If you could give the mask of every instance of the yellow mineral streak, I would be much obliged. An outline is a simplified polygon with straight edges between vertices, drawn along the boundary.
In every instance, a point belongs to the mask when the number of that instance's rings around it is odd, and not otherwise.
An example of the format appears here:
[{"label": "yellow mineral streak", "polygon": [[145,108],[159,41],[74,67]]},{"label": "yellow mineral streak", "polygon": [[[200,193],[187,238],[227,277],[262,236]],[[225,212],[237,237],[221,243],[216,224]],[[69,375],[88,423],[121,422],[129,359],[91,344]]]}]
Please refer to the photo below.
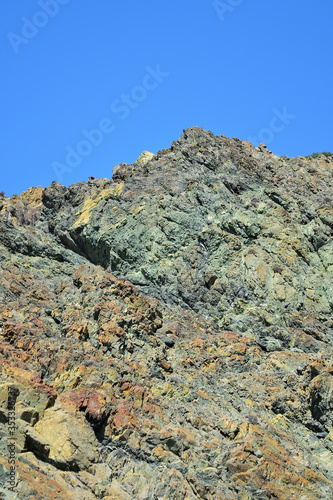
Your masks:
[{"label": "yellow mineral streak", "polygon": [[86,199],[82,208],[75,214],[80,217],[73,225],[73,227],[78,227],[76,226],[84,225],[88,223],[90,219],[92,211],[98,204],[102,199],[107,199],[112,196],[117,196],[121,195],[124,185],[123,181],[122,182],[108,189],[103,190],[98,197],[94,198],[90,198]]}]

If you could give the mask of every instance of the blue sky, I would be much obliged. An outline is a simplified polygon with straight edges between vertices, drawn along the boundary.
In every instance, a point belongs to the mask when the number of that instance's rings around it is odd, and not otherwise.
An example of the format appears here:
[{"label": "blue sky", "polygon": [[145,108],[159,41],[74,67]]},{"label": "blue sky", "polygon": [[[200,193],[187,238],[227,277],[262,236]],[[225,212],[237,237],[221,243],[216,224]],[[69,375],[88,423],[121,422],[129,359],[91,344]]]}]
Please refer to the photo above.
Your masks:
[{"label": "blue sky", "polygon": [[112,167],[120,162],[132,163],[144,149],[154,152],[167,147],[189,126],[200,126],[215,133],[266,144],[272,151],[280,155],[297,156],[319,151],[332,151],[332,119],[333,113],[332,70],[333,37],[332,32],[333,0],[229,0],[223,1],[197,0],[139,1],[131,0],[16,0],[5,4],[0,20],[2,73],[1,83],[1,166],[0,189],[8,196],[38,185],[45,186],[56,180],[67,186],[90,177],[112,177]]}]

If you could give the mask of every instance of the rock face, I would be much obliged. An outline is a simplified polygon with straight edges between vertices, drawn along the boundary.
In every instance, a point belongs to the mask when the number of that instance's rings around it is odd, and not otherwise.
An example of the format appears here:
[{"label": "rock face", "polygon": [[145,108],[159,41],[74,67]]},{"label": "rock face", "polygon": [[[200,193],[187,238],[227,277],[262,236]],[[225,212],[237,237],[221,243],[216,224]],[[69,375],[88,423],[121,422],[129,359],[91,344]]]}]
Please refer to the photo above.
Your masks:
[{"label": "rock face", "polygon": [[[0,491],[9,498],[46,499],[241,499],[320,499],[333,497],[333,279],[333,220],[332,199],[333,160],[329,155],[292,158],[275,156],[265,148],[191,127],[170,148],[153,155],[145,151],[133,165],[118,164],[112,179],[93,179],[66,188],[55,182],[45,189],[32,188],[18,196],[0,198],[0,433]],[[14,489],[10,491],[8,456],[15,447]],[[15,432],[10,432],[15,407]]]}]

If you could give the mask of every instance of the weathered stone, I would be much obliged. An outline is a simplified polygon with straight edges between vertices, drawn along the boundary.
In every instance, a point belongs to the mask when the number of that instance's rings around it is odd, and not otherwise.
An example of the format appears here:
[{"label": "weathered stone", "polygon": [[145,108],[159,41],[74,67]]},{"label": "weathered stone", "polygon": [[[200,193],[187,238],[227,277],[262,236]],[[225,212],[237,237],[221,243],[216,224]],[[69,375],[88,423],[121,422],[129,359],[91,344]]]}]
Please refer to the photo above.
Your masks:
[{"label": "weathered stone", "polygon": [[41,443],[37,436],[30,436],[31,440],[35,437],[35,447],[39,444],[45,448],[45,443],[49,443],[49,460],[58,467],[65,470],[78,470],[88,468],[90,464],[96,462],[98,458],[97,442],[94,434],[87,422],[79,415],[75,415],[64,411],[60,408],[54,407],[46,411],[43,418],[36,424],[35,429],[45,441]]},{"label": "weathered stone", "polygon": [[[332,158],[320,155],[312,159],[279,157],[261,147],[191,127],[168,150],[141,155],[133,165],[121,164],[114,169],[113,179],[90,179],[67,188],[55,182],[45,189],[33,188],[20,196],[0,199],[0,472],[3,497],[8,497],[8,443],[15,440],[16,492],[12,498],[108,499],[196,499],[305,498],[315,500],[333,496],[332,365],[333,346],[332,297]],[[8,428],[15,418],[16,427],[11,436]]]}]

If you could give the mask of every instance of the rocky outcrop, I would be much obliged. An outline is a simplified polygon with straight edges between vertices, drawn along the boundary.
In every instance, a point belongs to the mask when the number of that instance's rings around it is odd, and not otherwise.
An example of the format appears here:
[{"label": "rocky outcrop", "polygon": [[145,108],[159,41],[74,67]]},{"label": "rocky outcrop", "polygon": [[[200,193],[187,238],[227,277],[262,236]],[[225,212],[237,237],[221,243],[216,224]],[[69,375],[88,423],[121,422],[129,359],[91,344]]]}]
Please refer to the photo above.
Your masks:
[{"label": "rocky outcrop", "polygon": [[[15,443],[15,493],[19,498],[192,499],[331,498],[333,491],[332,377],[333,373],[332,262],[332,157],[323,154],[313,158],[281,158],[261,147],[191,127],[168,149],[154,155],[146,152],[132,165],[118,164],[112,179],[91,179],[66,188],[55,182],[45,189],[32,188],[18,197],[0,199],[0,359],[1,363],[0,408],[1,455],[0,472],[3,494],[13,494],[8,488],[8,444]],[[10,395],[15,393],[16,431],[10,436]]]}]

